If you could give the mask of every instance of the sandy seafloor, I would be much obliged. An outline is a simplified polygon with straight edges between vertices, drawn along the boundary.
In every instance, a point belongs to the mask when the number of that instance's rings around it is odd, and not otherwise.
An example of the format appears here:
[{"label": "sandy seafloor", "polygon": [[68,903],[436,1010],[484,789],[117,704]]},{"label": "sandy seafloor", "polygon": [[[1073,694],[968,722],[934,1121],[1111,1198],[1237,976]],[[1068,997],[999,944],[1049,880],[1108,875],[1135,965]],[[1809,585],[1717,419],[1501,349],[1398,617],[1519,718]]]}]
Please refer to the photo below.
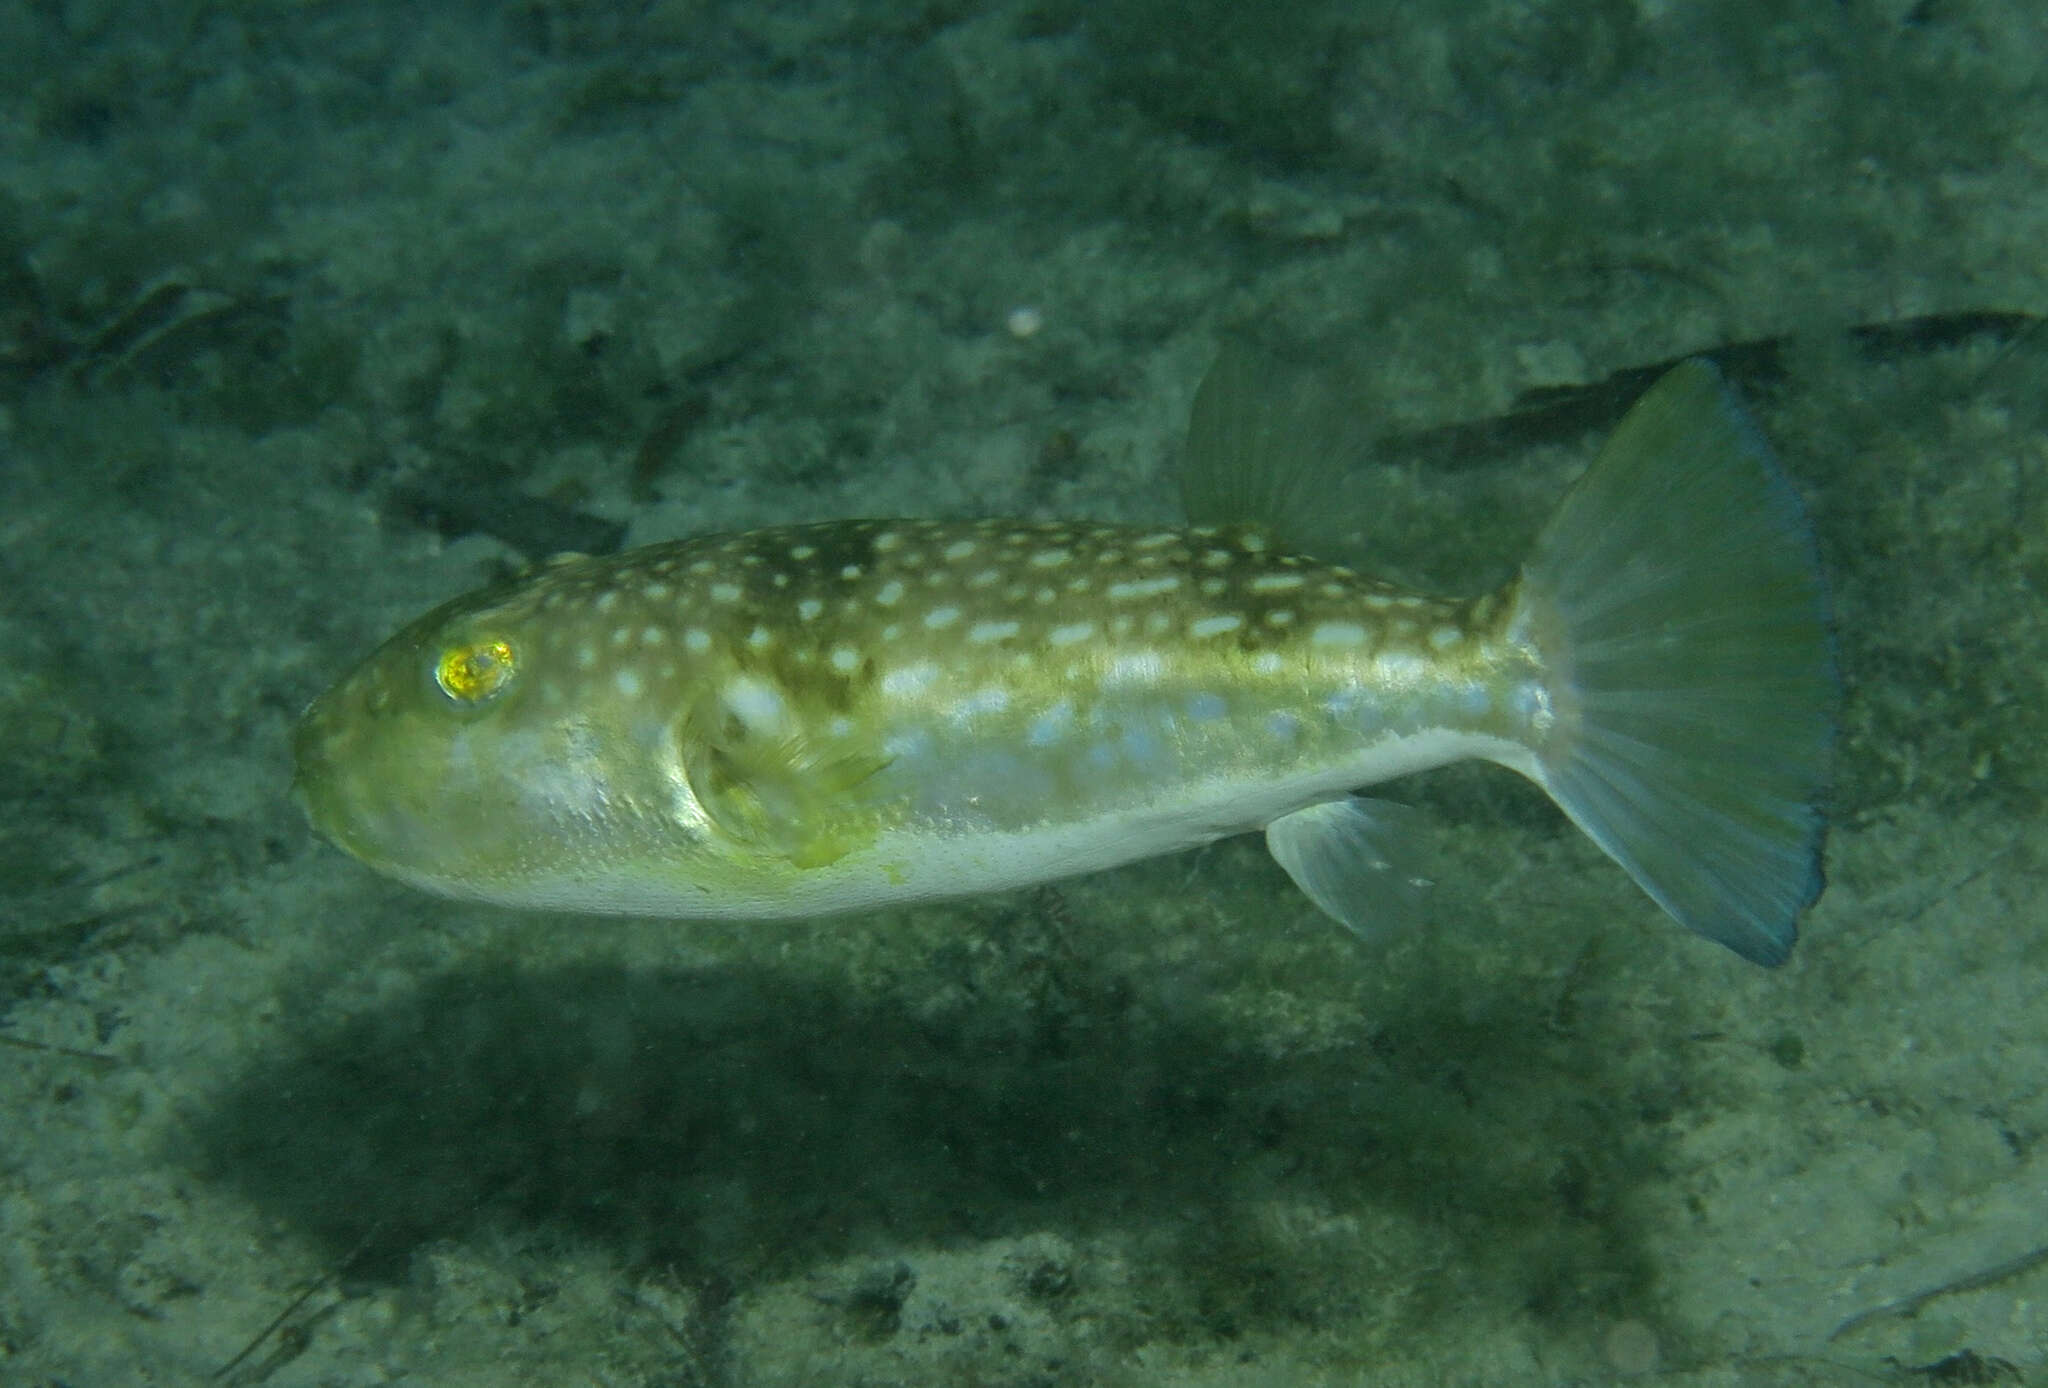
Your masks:
[{"label": "sandy seafloor", "polygon": [[[2043,1382],[2047,1324],[2048,1038],[2043,587],[2048,587],[2048,337],[1999,332],[1857,341],[1848,328],[1979,310],[2048,311],[2048,14],[2031,0],[1241,6],[1233,0],[396,4],[56,0],[0,6],[0,1031],[0,1284],[0,1384],[1058,1385]],[[1746,339],[1784,338],[1774,373],[1737,375],[1813,511],[1836,599],[1848,699],[1829,886],[1790,965],[1767,972],[1677,930],[1534,792],[1503,771],[1459,768],[1397,788],[1439,821],[1443,864],[1427,930],[1365,947],[1315,914],[1250,840],[1036,892],[859,918],[743,927],[590,921],[445,904],[376,878],[311,837],[286,799],[289,730],[303,704],[406,617],[550,548],[856,513],[1172,519],[1179,426],[1204,364],[1232,336],[1334,370],[1363,440],[1498,415],[1519,395]],[[1470,592],[1501,580],[1597,439],[1592,431],[1489,451],[1375,451],[1357,476],[1372,561],[1397,578]],[[1840,1328],[1860,1313],[1951,1283],[1955,1291]]]}]

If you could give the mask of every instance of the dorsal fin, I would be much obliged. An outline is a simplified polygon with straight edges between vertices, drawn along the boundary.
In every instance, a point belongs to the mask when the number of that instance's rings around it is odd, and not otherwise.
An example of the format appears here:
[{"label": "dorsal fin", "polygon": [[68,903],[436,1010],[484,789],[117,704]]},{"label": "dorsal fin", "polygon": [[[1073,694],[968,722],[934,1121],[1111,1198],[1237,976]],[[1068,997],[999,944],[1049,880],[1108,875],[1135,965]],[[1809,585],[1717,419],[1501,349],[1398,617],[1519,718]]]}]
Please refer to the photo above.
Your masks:
[{"label": "dorsal fin", "polygon": [[1250,528],[1263,532],[1277,549],[1331,558],[1347,549],[1355,519],[1331,500],[1350,468],[1350,453],[1343,441],[1348,432],[1334,409],[1327,387],[1307,373],[1291,370],[1247,347],[1228,344],[1199,385],[1191,410],[1181,478],[1182,500],[1190,525]]}]

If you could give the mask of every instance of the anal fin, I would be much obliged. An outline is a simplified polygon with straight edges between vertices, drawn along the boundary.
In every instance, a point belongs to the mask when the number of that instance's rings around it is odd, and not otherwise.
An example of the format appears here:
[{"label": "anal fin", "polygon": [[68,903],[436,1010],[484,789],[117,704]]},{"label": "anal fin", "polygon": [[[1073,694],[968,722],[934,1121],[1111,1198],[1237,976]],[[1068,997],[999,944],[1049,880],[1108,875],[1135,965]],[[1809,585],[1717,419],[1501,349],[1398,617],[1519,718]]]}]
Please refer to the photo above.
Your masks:
[{"label": "anal fin", "polygon": [[1426,818],[1420,811],[1392,802],[1354,796],[1318,803],[1282,816],[1265,827],[1269,852],[1302,891],[1325,913],[1364,938],[1418,923],[1431,880],[1427,870]]}]

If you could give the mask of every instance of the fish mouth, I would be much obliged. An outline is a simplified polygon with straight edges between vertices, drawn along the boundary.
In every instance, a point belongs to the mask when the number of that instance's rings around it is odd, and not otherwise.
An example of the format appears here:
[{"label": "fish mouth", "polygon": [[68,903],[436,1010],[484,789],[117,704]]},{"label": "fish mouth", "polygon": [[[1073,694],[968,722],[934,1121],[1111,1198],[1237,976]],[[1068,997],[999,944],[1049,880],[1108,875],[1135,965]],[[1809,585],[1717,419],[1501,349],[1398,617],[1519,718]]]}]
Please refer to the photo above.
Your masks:
[{"label": "fish mouth", "polygon": [[292,777],[288,792],[289,797],[314,832],[324,838],[329,837],[322,828],[311,784],[314,779],[325,771],[325,759],[319,756],[318,747],[323,735],[319,727],[323,700],[316,700],[302,715],[293,735],[292,762]]},{"label": "fish mouth", "polygon": [[[355,857],[359,851],[350,844],[340,831],[337,806],[331,790],[331,779],[316,769],[311,769],[302,761],[297,767],[288,791],[289,798],[315,837]],[[322,793],[321,785],[330,786],[328,793]]]},{"label": "fish mouth", "polygon": [[313,836],[348,856],[381,871],[397,871],[397,866],[389,861],[393,845],[417,840],[391,830],[389,814],[374,804],[362,804],[332,768],[317,764],[300,766],[288,791]]},{"label": "fish mouth", "polygon": [[321,805],[303,773],[295,774],[288,791],[288,797],[299,813],[308,829],[314,837],[353,856],[358,852],[335,831],[331,813],[323,814]]},{"label": "fish mouth", "polygon": [[287,794],[315,836],[352,856],[363,857],[364,808],[352,792],[349,757],[333,743],[333,722],[326,712],[329,703],[324,697],[309,707],[295,731],[293,741],[293,774]]}]

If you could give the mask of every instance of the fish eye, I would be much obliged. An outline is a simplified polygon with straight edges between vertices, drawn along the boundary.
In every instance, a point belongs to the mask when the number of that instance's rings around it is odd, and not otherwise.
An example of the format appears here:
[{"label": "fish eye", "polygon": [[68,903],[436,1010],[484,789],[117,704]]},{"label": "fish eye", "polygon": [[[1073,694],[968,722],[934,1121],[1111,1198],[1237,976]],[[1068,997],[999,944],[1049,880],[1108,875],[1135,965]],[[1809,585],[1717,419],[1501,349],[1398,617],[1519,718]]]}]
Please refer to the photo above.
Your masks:
[{"label": "fish eye", "polygon": [[452,645],[443,650],[435,665],[434,675],[437,685],[451,700],[464,705],[477,705],[494,698],[510,685],[516,672],[517,654],[511,644],[503,639],[491,638]]}]

